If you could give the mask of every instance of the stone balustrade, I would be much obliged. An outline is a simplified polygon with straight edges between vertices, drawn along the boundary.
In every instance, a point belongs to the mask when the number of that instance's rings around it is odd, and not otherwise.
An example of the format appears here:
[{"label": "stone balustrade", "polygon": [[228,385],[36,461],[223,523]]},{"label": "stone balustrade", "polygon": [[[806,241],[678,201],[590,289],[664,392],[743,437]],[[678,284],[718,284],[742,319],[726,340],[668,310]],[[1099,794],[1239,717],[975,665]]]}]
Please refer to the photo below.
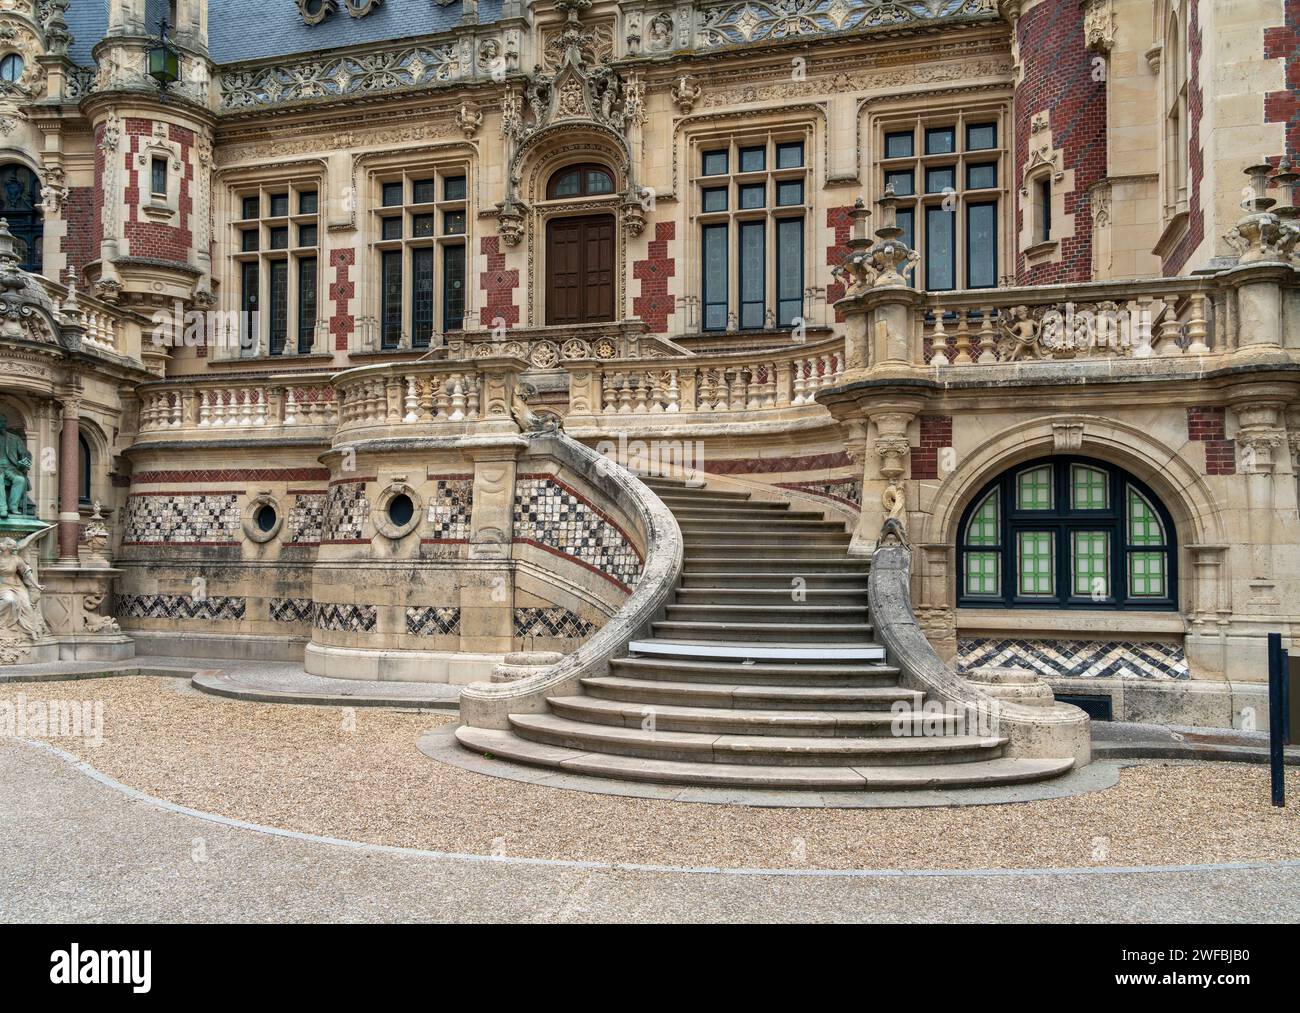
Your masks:
[{"label": "stone balustrade", "polygon": [[1233,348],[1223,293],[1203,278],[1180,278],[1141,282],[1080,284],[1065,288],[1056,287],[928,293],[913,341],[913,363],[938,369],[1036,361],[1197,357],[1220,354]]},{"label": "stone balustrade", "polygon": [[249,380],[206,377],[190,380],[180,378],[145,385],[140,388],[139,430],[142,437],[153,437],[187,431],[229,431],[274,430],[286,428],[334,428],[339,418],[336,393],[328,377],[280,375]]},{"label": "stone balustrade", "polygon": [[509,428],[514,427],[515,391],[519,374],[528,367],[525,361],[516,357],[498,356],[467,361],[433,360],[365,366],[338,373],[334,379],[338,400],[338,429],[335,442],[346,442],[377,428],[395,430],[392,435],[403,435],[429,429],[462,432],[497,420]]},{"label": "stone balustrade", "polygon": [[707,417],[739,413],[759,413],[814,405],[819,391],[837,383],[845,369],[843,341],[837,338],[809,345],[757,353],[752,352],[710,355],[671,360],[645,359],[598,363],[590,360],[570,363],[570,417],[580,419],[586,415],[594,426],[605,417],[637,415],[687,415]]},{"label": "stone balustrade", "polygon": [[39,279],[50,299],[55,313],[65,325],[81,328],[81,347],[129,358],[138,358],[137,351],[128,346],[126,315],[115,307],[95,297],[38,276],[31,276]]}]

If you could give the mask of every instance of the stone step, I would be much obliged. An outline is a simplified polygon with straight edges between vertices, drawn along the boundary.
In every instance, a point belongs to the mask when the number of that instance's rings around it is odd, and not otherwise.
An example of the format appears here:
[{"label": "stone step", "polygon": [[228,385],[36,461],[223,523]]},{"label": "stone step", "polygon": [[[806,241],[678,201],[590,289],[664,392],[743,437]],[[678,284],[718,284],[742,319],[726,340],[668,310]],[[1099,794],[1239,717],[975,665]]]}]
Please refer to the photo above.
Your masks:
[{"label": "stone step", "polygon": [[717,510],[740,509],[769,513],[781,513],[790,509],[787,502],[754,500],[747,494],[737,493],[721,494],[678,494],[666,491],[659,494],[661,500],[672,509],[710,509]]},{"label": "stone step", "polygon": [[681,620],[672,618],[651,623],[654,636],[683,641],[718,641],[735,645],[782,643],[810,643],[821,644],[831,641],[869,641],[875,631],[871,624],[860,622],[803,622],[774,625],[774,621],[744,622],[716,622]]},{"label": "stone step", "polygon": [[784,504],[758,504],[746,503],[732,507],[723,507],[686,505],[678,506],[673,504],[670,508],[680,522],[714,519],[721,523],[734,522],[740,520],[751,520],[766,521],[771,519],[809,521],[825,521],[825,516],[819,511],[798,511],[787,509],[780,509]]},{"label": "stone step", "polygon": [[801,690],[805,688],[897,688],[900,673],[897,667],[878,662],[762,662],[746,663],[736,659],[675,657],[662,655],[610,659],[609,669],[613,677],[640,680],[703,684],[722,684],[763,688]]},{"label": "stone step", "polygon": [[885,661],[885,649],[879,645],[869,642],[842,643],[829,640],[815,644],[789,643],[741,643],[683,641],[657,637],[629,642],[627,650],[632,654],[663,656],[678,658],[728,660],[737,661],[818,662]]},{"label": "stone step", "polygon": [[527,765],[629,781],[734,788],[826,791],[907,790],[979,787],[1024,783],[1059,776],[1073,767],[1072,759],[1029,760],[1004,758],[945,765],[810,767],[670,761],[577,751],[526,740],[510,731],[462,727],[455,734],[464,747],[474,752]]},{"label": "stone step", "polygon": [[782,554],[800,550],[811,544],[821,548],[827,545],[840,545],[847,547],[849,537],[841,525],[831,522],[820,522],[815,526],[805,526],[804,522],[792,522],[789,526],[777,518],[765,523],[761,531],[755,531],[752,525],[739,525],[724,528],[681,525],[683,536],[687,546],[702,544],[731,545],[748,549],[755,546],[755,534],[761,534],[764,538],[787,539],[783,541],[759,543],[779,549]]},{"label": "stone step", "polygon": [[[763,589],[788,593],[796,586],[830,591],[866,594],[868,577],[859,570],[843,569],[837,573],[800,567],[782,571],[752,569],[713,570],[683,569],[681,589],[704,589],[716,587]],[[797,579],[804,581],[800,586],[793,583]]]},{"label": "stone step", "polygon": [[760,627],[772,623],[793,624],[818,623],[868,623],[869,617],[865,600],[856,604],[839,605],[791,602],[788,597],[783,604],[746,604],[678,603],[667,606],[665,618],[670,622],[697,622]]},{"label": "stone step", "polygon": [[[773,514],[763,518],[743,517],[725,519],[719,518],[693,518],[674,511],[684,535],[689,539],[697,535],[720,534],[725,531],[740,536],[752,537],[754,525],[761,524],[764,531],[780,537],[802,538],[805,533],[823,533],[836,535],[841,541],[847,538],[843,523],[821,519],[808,519],[792,518],[787,514]],[[732,524],[729,528],[719,528],[723,524]]]},{"label": "stone step", "polygon": [[793,711],[886,711],[899,700],[918,708],[923,701],[923,693],[893,685],[824,686],[820,685],[755,685],[736,682],[716,683],[616,676],[584,677],[581,682],[586,692],[596,698],[641,704]]},{"label": "stone step", "polygon": [[796,586],[788,579],[782,587],[761,587],[747,586],[748,582],[737,580],[734,586],[679,587],[676,591],[676,603],[680,605],[768,605],[783,604],[815,609],[833,606],[855,606],[866,608],[867,590],[865,581],[857,588],[828,588],[808,587],[812,580]]},{"label": "stone step", "polygon": [[[824,563],[847,563],[858,572],[864,572],[863,562],[836,551],[836,547],[847,548],[847,538],[837,535],[832,541],[824,543],[819,539],[814,542],[802,535],[787,542],[761,542],[738,540],[697,540],[685,536],[684,552],[686,564],[695,569],[708,568],[702,565],[716,560],[739,561],[751,568],[768,569],[784,569],[791,566],[820,569]],[[765,564],[760,567],[753,567],[758,562]]]},{"label": "stone step", "polygon": [[631,728],[647,728],[648,724],[656,730],[694,732],[722,735],[761,735],[791,737],[809,736],[870,738],[901,735],[895,728],[905,727],[915,735],[941,728],[940,734],[951,737],[959,730],[955,718],[932,718],[929,728],[922,724],[923,716],[918,711],[916,719],[905,726],[888,710],[864,711],[773,710],[756,708],[715,707],[617,700],[587,695],[549,697],[550,711],[559,717],[581,722]]},{"label": "stone step", "polygon": [[874,737],[743,735],[677,731],[645,731],[638,727],[625,727],[576,721],[553,714],[510,714],[510,727],[522,737],[555,746],[585,751],[681,761],[810,766],[833,766],[955,763],[998,758],[1007,739],[999,737],[962,736]]}]

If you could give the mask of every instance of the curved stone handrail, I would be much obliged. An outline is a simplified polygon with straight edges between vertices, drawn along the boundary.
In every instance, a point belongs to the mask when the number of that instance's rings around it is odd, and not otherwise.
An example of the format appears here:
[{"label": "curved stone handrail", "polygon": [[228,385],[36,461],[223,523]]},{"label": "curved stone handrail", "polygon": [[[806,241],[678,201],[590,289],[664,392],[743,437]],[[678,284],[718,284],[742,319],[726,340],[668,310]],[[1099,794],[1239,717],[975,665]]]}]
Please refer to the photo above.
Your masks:
[{"label": "curved stone handrail", "polygon": [[532,437],[530,450],[549,455],[579,472],[593,485],[640,519],[646,543],[646,555],[640,579],[629,598],[595,635],[555,665],[547,666],[518,681],[499,683],[476,683],[466,686],[460,696],[461,723],[473,727],[508,729],[510,713],[544,713],[548,697],[578,692],[581,678],[606,674],[609,660],[619,654],[659,616],[679,581],[683,563],[683,536],[675,518],[659,497],[631,472],[561,432],[550,432]]},{"label": "curved stone handrail", "polygon": [[1091,761],[1090,719],[1080,708],[1061,703],[1048,707],[1033,707],[997,699],[957,673],[939,658],[917,623],[911,602],[910,587],[911,549],[895,540],[886,542],[888,527],[872,558],[868,586],[868,605],[878,641],[886,648],[890,662],[899,667],[903,685],[926,692],[927,698],[967,708],[976,715],[995,718],[1000,734],[1007,737],[1006,755],[1014,757],[1048,758],[1073,756],[1077,768]]}]

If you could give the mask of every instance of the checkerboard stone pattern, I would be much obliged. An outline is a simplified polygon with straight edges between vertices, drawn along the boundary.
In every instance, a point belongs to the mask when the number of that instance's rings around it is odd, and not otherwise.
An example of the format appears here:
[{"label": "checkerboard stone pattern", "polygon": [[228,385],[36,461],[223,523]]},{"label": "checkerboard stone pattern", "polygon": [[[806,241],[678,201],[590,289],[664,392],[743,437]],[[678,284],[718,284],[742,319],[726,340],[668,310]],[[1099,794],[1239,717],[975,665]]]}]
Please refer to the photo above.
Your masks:
[{"label": "checkerboard stone pattern", "polygon": [[513,615],[513,631],[515,637],[521,639],[539,637],[567,639],[583,639],[596,632],[599,627],[566,608],[558,606],[515,608]]},{"label": "checkerboard stone pattern", "polygon": [[429,528],[428,538],[441,541],[466,541],[470,538],[473,500],[473,478],[439,478],[429,499],[427,508]]},{"label": "checkerboard stone pattern", "polygon": [[779,483],[780,487],[835,501],[844,505],[849,505],[860,509],[862,497],[862,484],[860,480],[848,479],[817,482],[813,481],[802,482],[787,482]]},{"label": "checkerboard stone pattern", "polygon": [[239,621],[244,618],[246,610],[246,599],[242,597],[213,596],[197,599],[187,595],[120,595],[117,599],[117,614],[129,619],[205,620],[214,621]]},{"label": "checkerboard stone pattern", "polygon": [[287,541],[291,544],[317,544],[322,540],[323,534],[327,493],[301,493],[296,495],[294,505],[290,508],[287,518]]},{"label": "checkerboard stone pattern", "polygon": [[546,478],[526,478],[516,482],[513,533],[515,539],[529,539],[554,548],[583,562],[625,585],[633,586],[641,576],[642,562],[636,551],[620,530],[601,516],[598,512],[556,483]]},{"label": "checkerboard stone pattern", "polygon": [[269,603],[269,614],[272,622],[299,625],[305,624],[309,625],[313,622],[314,614],[314,604],[311,599],[293,598],[270,598]]},{"label": "checkerboard stone pattern", "polygon": [[461,611],[459,607],[445,606],[441,607],[406,607],[406,620],[407,634],[428,637],[459,635],[460,629]]},{"label": "checkerboard stone pattern", "polygon": [[236,493],[223,494],[190,494],[134,495],[127,499],[123,542],[135,544],[237,544],[242,533]]},{"label": "checkerboard stone pattern", "polygon": [[1189,679],[1190,673],[1183,645],[1148,642],[1088,641],[972,638],[959,640],[957,661],[960,672],[982,667],[1028,669],[1045,678],[1133,677],[1155,679]]},{"label": "checkerboard stone pattern", "polygon": [[363,539],[364,523],[369,514],[369,503],[366,499],[365,482],[348,482],[335,485],[330,488],[325,507],[321,541],[355,541]]},{"label": "checkerboard stone pattern", "polygon": [[316,607],[314,625],[316,629],[326,631],[358,633],[359,632],[372,633],[377,627],[377,608],[372,605],[334,604],[321,604]]}]

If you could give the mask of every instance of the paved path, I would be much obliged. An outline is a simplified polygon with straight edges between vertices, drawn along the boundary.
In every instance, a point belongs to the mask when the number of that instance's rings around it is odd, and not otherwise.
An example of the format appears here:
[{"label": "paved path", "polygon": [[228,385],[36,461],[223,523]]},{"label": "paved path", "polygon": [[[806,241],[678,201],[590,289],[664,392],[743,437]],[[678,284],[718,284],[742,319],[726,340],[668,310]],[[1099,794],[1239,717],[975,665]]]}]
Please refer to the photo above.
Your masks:
[{"label": "paved path", "polygon": [[51,751],[10,741],[0,747],[0,921],[394,921],[407,920],[510,921],[656,920],[767,921],[1294,921],[1300,918],[1300,865],[1212,867],[1198,869],[1045,873],[848,874],[691,871],[489,859],[349,845],[203,818],[103,781]]}]

